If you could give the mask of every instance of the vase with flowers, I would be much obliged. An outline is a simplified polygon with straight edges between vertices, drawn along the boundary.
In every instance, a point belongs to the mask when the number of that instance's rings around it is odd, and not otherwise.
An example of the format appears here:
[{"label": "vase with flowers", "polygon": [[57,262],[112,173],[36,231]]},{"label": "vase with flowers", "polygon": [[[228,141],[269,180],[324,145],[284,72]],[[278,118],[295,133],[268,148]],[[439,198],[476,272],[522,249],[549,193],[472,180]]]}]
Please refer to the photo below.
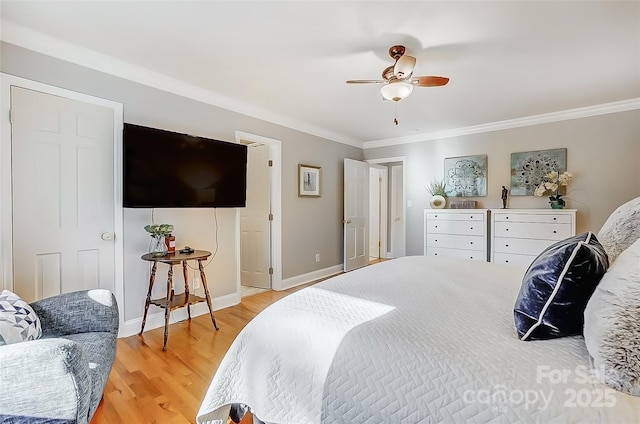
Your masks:
[{"label": "vase with flowers", "polygon": [[168,250],[165,241],[165,237],[171,235],[174,228],[174,226],[170,224],[150,224],[152,225],[147,225],[143,228],[152,236],[152,241],[150,245],[149,252],[155,257],[161,257],[166,255]]},{"label": "vase with flowers", "polygon": [[566,203],[560,192],[561,187],[566,187],[572,178],[572,174],[568,172],[560,173],[557,171],[552,171],[545,175],[540,183],[536,188],[533,195],[540,197],[546,194],[550,194],[549,201],[552,209],[563,209]]},{"label": "vase with flowers", "polygon": [[446,189],[446,184],[442,181],[434,180],[427,186],[425,186],[426,191],[432,195],[431,199],[429,201],[430,207],[434,209],[443,209],[446,205],[446,200],[447,196]]}]

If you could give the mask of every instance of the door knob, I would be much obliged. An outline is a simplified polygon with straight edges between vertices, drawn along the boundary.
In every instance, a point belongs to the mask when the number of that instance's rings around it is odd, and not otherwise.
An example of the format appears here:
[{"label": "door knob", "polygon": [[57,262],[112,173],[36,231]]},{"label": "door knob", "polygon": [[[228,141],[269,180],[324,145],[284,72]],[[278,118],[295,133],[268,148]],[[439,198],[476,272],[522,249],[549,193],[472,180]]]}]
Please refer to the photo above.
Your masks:
[{"label": "door knob", "polygon": [[101,238],[102,240],[109,241],[113,239],[114,237],[113,233],[109,232],[105,232],[101,234]]}]

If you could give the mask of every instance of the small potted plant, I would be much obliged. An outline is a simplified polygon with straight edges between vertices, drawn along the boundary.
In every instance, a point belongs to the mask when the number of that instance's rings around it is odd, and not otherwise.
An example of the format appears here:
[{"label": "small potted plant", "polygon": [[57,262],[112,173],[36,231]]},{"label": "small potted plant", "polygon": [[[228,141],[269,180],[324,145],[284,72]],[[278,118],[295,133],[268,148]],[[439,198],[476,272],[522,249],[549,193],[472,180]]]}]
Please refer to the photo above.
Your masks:
[{"label": "small potted plant", "polygon": [[534,191],[534,195],[540,197],[546,194],[550,193],[549,200],[552,209],[563,209],[565,205],[565,201],[560,192],[560,188],[568,185],[572,178],[572,174],[566,171],[561,174],[557,171],[552,171],[545,175],[540,183]]},{"label": "small potted plant", "polygon": [[172,233],[174,226],[170,224],[152,224],[144,226],[144,229],[150,234],[153,239],[149,250],[153,256],[158,257],[165,256],[167,252],[167,247],[164,238]]},{"label": "small potted plant", "polygon": [[447,196],[446,189],[446,184],[442,181],[434,180],[427,186],[425,186],[426,191],[432,195],[432,196],[429,202],[431,208],[438,209],[443,209],[446,205],[446,200]]}]

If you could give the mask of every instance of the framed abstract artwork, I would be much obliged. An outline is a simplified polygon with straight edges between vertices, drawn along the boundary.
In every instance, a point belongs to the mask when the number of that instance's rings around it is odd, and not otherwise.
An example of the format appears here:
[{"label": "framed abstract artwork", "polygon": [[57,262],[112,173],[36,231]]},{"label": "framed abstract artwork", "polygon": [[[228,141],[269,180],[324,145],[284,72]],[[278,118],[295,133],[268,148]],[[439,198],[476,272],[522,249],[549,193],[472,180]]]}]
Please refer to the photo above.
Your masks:
[{"label": "framed abstract artwork", "polygon": [[298,197],[320,197],[321,193],[321,185],[320,174],[321,168],[317,166],[298,164]]},{"label": "framed abstract artwork", "polygon": [[567,148],[511,153],[511,195],[516,196],[533,196],[535,188],[539,185],[545,175],[552,171],[557,171],[560,173],[566,171],[566,164]]},{"label": "framed abstract artwork", "polygon": [[450,158],[445,158],[444,165],[444,181],[446,185],[446,192],[449,197],[474,197],[487,195],[487,155],[475,155],[471,156],[466,156]]}]

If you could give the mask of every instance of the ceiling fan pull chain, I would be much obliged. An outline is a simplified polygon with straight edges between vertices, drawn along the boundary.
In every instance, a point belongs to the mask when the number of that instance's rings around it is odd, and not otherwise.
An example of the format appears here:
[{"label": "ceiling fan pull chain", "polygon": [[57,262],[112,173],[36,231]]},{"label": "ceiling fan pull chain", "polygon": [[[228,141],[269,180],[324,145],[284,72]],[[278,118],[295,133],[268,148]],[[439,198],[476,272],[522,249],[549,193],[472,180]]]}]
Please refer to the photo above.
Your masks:
[{"label": "ceiling fan pull chain", "polygon": [[396,126],[398,125],[397,112],[397,103],[395,103],[394,106],[394,121],[393,121]]}]

